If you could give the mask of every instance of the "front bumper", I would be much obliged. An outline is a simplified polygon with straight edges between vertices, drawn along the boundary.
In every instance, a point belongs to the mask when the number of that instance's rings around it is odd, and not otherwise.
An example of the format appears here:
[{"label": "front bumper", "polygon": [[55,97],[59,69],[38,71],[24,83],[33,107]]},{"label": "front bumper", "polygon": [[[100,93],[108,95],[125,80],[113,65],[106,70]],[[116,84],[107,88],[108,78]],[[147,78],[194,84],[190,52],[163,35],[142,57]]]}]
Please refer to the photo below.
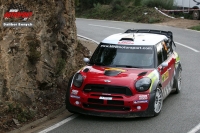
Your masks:
[{"label": "front bumper", "polygon": [[[116,106],[116,110],[115,108],[110,109],[109,106],[110,105],[103,105],[105,104],[100,105],[96,104],[92,104],[92,105],[96,105],[94,110],[93,106],[91,107],[86,107],[87,105],[90,106],[91,104],[86,103],[86,101],[82,100],[87,98],[83,98],[79,99],[79,105],[74,104],[72,103],[76,103],[78,100],[73,101],[73,99],[69,98],[71,101],[70,100],[69,104],[66,104],[66,108],[71,112],[78,113],[82,114],[95,116],[108,117],[115,117],[126,118],[143,117],[147,117],[154,116],[154,107],[155,93],[151,93],[150,95],[149,93],[148,103],[146,103],[133,104],[133,100],[131,103],[134,105],[130,107],[130,109],[119,110],[120,108],[120,106]],[[138,106],[140,106],[141,107],[145,105],[146,108],[142,109],[142,107],[139,111],[139,109],[133,109]],[[124,104],[129,103],[129,101],[124,101]],[[108,107],[107,109],[103,108],[101,108],[101,106]],[[95,108],[98,107],[99,105],[99,108]]]}]

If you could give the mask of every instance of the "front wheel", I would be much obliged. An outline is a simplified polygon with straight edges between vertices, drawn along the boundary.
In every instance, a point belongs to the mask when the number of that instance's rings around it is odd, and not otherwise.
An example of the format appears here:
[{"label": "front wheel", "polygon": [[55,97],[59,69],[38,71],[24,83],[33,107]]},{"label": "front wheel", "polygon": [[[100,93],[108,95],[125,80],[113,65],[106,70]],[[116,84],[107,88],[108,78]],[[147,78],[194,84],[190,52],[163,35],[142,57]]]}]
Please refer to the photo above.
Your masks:
[{"label": "front wheel", "polygon": [[65,98],[66,109],[71,113],[75,113],[75,112],[70,110],[70,107],[71,105],[69,100],[70,96],[70,88],[73,76],[69,79],[69,80],[66,93],[66,98],[65,96],[66,100]]},{"label": "front wheel", "polygon": [[161,88],[157,88],[155,95],[154,106],[154,116],[157,116],[161,111],[163,103],[163,97]]},{"label": "front wheel", "polygon": [[200,18],[200,11],[198,10],[194,10],[192,15],[194,20],[199,20]]}]

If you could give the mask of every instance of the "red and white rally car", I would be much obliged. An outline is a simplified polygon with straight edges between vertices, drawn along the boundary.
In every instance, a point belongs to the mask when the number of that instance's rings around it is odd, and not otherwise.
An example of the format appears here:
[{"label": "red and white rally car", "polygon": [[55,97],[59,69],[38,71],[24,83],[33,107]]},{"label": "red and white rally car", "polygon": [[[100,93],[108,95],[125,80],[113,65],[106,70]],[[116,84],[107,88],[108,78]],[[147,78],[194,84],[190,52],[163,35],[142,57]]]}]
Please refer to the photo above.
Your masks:
[{"label": "red and white rally car", "polygon": [[182,69],[179,55],[174,50],[173,34],[169,31],[150,30],[144,29],[140,29],[136,30],[128,30],[124,33],[116,34],[109,36],[102,41],[97,48],[90,59],[84,57],[84,61],[88,64],[74,75],[73,75],[69,82],[66,95],[66,107],[70,112],[91,115],[109,117],[138,117],[155,116],[160,113],[163,105],[163,101],[171,92],[175,93],[179,93],[181,89],[181,73]]}]

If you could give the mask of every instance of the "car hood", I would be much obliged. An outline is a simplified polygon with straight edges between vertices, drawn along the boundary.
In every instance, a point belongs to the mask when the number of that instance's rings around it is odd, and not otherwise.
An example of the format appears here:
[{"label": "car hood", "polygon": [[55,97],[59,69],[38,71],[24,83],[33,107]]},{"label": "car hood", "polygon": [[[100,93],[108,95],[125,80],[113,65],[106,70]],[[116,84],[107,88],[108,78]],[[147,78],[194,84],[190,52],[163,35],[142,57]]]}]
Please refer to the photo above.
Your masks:
[{"label": "car hood", "polygon": [[143,77],[145,77],[155,69],[150,69],[132,68],[111,67],[107,67],[92,65],[94,66],[87,66],[81,69],[80,72],[84,77],[84,84],[105,84],[114,85],[125,86],[123,85],[130,86],[128,85],[133,86],[133,83],[139,79]]}]

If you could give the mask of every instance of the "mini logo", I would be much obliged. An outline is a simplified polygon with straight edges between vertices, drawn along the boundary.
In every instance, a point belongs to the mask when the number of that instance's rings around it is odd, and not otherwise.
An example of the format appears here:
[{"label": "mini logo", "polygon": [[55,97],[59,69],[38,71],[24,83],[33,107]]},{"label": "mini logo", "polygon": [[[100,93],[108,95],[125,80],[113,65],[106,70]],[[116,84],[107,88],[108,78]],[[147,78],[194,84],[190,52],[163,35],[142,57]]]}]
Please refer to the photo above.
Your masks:
[{"label": "mini logo", "polygon": [[31,27],[34,25],[30,22],[27,22],[29,18],[33,15],[32,11],[27,10],[25,6],[21,4],[17,3],[12,3],[14,4],[10,4],[10,6],[8,8],[7,13],[6,11],[3,17],[4,18],[3,27]]},{"label": "mini logo", "polygon": [[104,82],[108,83],[112,82],[109,80],[104,80]]},{"label": "mini logo", "polygon": [[93,89],[87,88],[86,87],[85,91],[91,91]]}]

